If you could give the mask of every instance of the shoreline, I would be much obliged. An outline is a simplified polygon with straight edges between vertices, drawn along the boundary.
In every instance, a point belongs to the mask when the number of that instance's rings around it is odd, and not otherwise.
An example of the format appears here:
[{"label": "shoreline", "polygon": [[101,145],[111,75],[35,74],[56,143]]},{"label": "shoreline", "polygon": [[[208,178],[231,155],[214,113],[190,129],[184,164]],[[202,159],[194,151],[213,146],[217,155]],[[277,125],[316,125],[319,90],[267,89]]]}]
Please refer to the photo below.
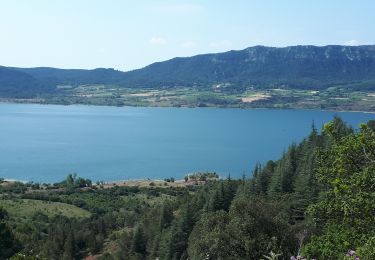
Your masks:
[{"label": "shoreline", "polygon": [[0,97],[0,104],[16,104],[35,105],[39,105],[62,106],[75,106],[98,107],[123,108],[156,108],[165,109],[169,108],[182,109],[229,109],[252,110],[296,110],[319,111],[327,112],[348,113],[357,113],[374,114],[375,116],[375,111],[361,110],[346,110],[340,109],[336,110],[332,109],[306,108],[300,107],[302,108],[294,107],[283,108],[265,107],[249,107],[243,106],[245,107],[235,106],[203,106],[205,107],[199,106],[163,106],[151,105],[145,106],[139,105],[141,106],[136,106],[128,105],[120,106],[105,104],[102,105],[98,104],[84,104],[80,103],[64,104],[49,102],[31,102],[25,101],[18,102],[14,100],[2,100]]}]

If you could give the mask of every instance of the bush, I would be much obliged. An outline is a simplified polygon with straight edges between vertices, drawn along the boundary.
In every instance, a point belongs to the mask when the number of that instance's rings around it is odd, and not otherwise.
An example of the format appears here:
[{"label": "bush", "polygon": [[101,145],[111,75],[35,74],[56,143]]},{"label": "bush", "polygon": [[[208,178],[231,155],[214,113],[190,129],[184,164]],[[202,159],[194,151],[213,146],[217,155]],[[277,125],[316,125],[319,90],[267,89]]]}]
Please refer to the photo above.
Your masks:
[{"label": "bush", "polygon": [[361,258],[363,260],[370,260],[375,259],[375,237],[372,237],[368,239],[365,244],[357,249],[357,253]]}]

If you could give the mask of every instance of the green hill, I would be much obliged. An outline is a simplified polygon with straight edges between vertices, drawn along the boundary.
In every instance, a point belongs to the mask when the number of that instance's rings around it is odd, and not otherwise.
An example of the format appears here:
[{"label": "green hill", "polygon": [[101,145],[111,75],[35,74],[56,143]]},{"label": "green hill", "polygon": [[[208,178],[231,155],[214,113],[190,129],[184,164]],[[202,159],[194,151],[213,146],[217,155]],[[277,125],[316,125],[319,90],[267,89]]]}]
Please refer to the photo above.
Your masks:
[{"label": "green hill", "polygon": [[329,87],[339,85],[355,90],[375,90],[375,45],[359,46],[346,46],[332,45],[323,47],[311,46],[295,46],[280,48],[260,46],[250,47],[243,50],[220,53],[199,55],[191,57],[175,58],[166,61],[154,63],[141,69],[125,72],[109,69],[100,68],[92,70],[70,69],[60,69],[44,67],[34,68],[12,68],[0,67],[0,97],[26,97],[57,92],[57,85],[68,85],[75,86],[89,84],[101,84],[132,88],[150,88],[189,87],[194,86],[209,90],[213,85],[224,84],[234,89],[241,89],[245,87],[266,88],[325,89]]},{"label": "green hill", "polygon": [[[297,46],[282,48],[255,46],[243,50],[214,54],[208,54],[185,58],[175,58],[167,61],[152,64],[142,69],[133,71],[127,73],[124,83],[130,86],[161,86],[194,85],[205,86],[213,84],[230,83],[239,86],[254,85],[260,87],[266,87],[270,85],[285,86],[302,89],[320,89],[336,84],[345,84],[357,82],[365,82],[375,79],[375,46],[327,46],[323,47],[309,46]],[[375,88],[374,83],[371,88]]]},{"label": "green hill", "polygon": [[34,97],[40,94],[50,93],[54,87],[49,87],[41,81],[36,79],[32,76],[26,73],[9,68],[0,66],[0,97],[10,97],[21,98]]}]

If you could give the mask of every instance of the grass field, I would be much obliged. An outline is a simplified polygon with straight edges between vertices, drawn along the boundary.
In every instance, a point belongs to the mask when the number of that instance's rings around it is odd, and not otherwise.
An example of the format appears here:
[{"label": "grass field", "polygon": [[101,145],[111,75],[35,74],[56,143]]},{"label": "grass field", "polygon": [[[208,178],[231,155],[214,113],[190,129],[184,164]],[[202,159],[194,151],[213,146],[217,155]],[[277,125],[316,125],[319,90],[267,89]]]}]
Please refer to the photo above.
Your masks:
[{"label": "grass field", "polygon": [[0,206],[6,209],[11,217],[32,217],[35,213],[40,212],[47,215],[47,216],[52,217],[59,215],[65,216],[71,218],[83,218],[90,217],[91,213],[83,209],[76,207],[76,206],[63,203],[37,200],[25,199],[14,199],[10,200],[4,199],[0,199]]}]

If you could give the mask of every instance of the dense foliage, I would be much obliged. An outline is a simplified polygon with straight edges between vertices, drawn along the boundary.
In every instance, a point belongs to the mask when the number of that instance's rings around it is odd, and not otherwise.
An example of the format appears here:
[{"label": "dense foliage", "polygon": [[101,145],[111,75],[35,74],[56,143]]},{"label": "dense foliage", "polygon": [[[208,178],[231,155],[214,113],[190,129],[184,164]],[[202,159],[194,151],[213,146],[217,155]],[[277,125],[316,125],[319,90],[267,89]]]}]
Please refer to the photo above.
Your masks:
[{"label": "dense foliage", "polygon": [[31,259],[78,259],[90,255],[100,259],[288,259],[302,255],[309,259],[350,259],[357,257],[364,259],[375,259],[375,134],[372,121],[356,131],[349,127],[339,118],[335,117],[333,121],[325,125],[320,133],[313,124],[311,134],[299,144],[292,144],[278,161],[270,161],[263,165],[258,164],[254,169],[252,177],[236,180],[229,178],[217,180],[215,174],[204,173],[188,177],[186,181],[195,184],[182,187],[163,186],[137,187],[116,187],[105,189],[72,175],[63,182],[50,187],[19,183],[2,187],[2,200],[23,200],[25,208],[27,201],[44,201],[74,205],[91,213],[90,217],[57,216],[41,211],[23,218],[7,213],[4,209],[0,211],[1,234],[8,234],[0,239],[1,259],[17,253],[13,259],[21,259],[25,256]]},{"label": "dense foliage", "polygon": [[43,94],[45,95],[50,93],[54,87],[50,88],[30,75],[26,73],[9,68],[0,66],[0,97],[7,98],[9,97],[14,98],[23,98],[36,97],[39,95]]}]

